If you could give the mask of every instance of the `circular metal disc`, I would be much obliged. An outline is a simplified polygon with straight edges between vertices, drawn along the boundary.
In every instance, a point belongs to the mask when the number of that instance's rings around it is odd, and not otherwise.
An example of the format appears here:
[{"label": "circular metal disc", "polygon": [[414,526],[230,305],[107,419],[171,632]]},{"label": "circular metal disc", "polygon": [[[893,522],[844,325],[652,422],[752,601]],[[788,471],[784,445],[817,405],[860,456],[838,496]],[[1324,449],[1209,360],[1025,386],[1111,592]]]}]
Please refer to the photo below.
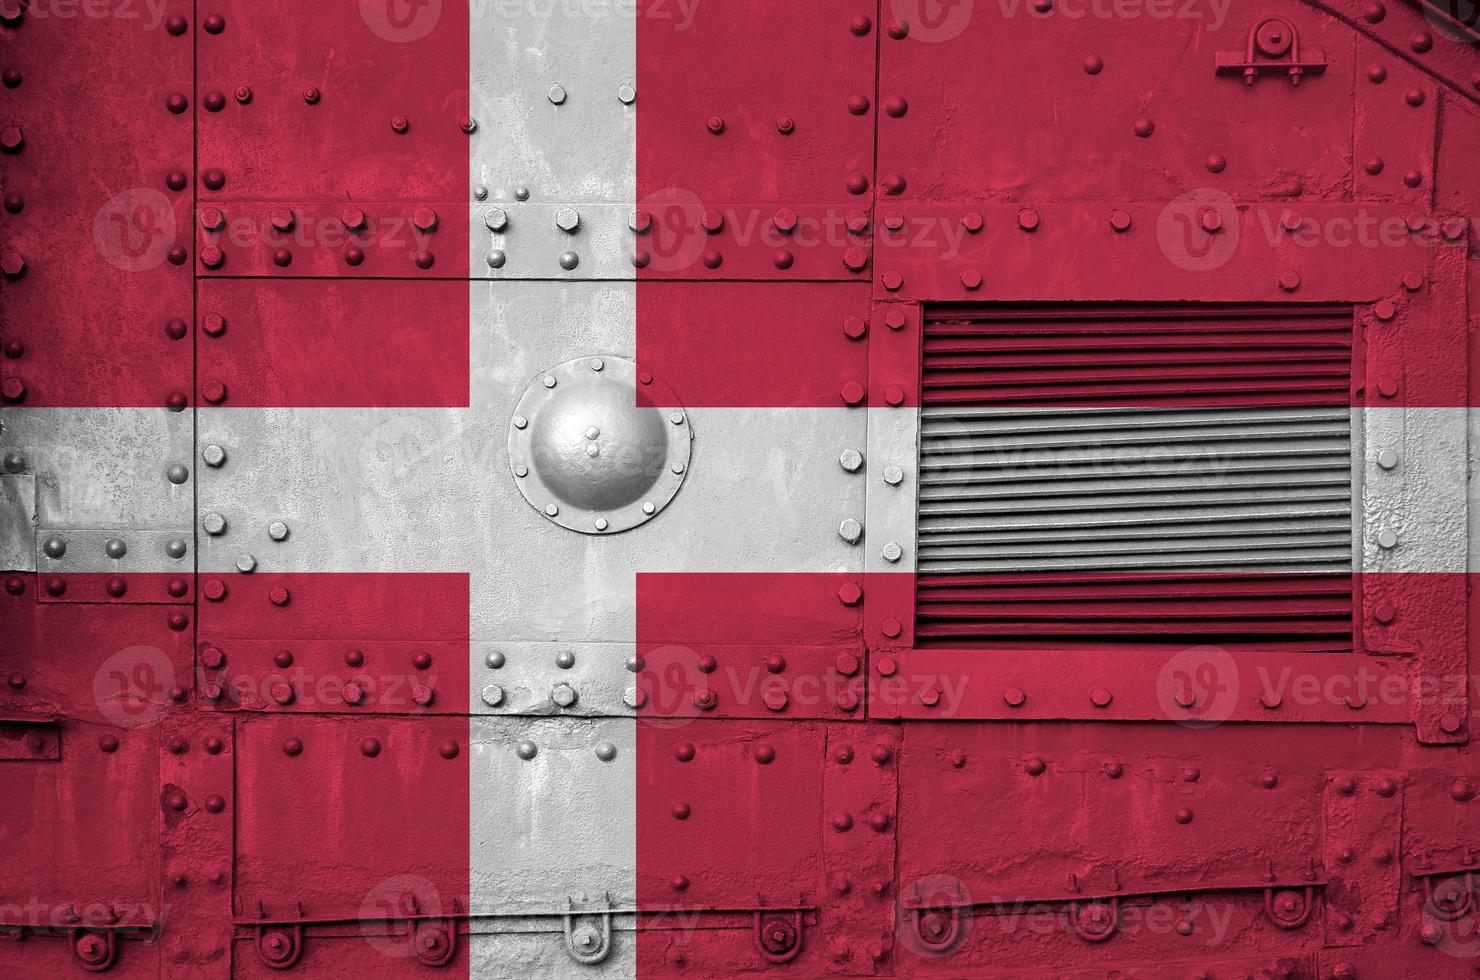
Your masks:
[{"label": "circular metal disc", "polygon": [[555,366],[537,376],[519,400],[509,426],[508,457],[515,481],[527,501],[553,523],[582,533],[607,534],[628,530],[652,519],[665,508],[682,486],[689,464],[692,440],[691,423],[670,388],[645,373],[640,384],[635,364],[624,358],[602,355],[574,359]]}]

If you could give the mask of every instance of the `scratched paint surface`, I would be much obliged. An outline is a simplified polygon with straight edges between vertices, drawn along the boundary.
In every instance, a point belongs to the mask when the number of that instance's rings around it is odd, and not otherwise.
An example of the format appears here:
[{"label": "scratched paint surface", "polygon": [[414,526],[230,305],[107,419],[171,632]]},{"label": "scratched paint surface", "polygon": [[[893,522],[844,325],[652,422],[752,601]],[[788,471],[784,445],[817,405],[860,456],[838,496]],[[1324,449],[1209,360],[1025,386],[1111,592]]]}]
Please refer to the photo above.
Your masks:
[{"label": "scratched paint surface", "polygon": [[1095,977],[1461,978],[1480,964],[1476,764],[1471,753],[1472,499],[1471,217],[1480,203],[1480,62],[1471,10],[1412,0],[1125,3],[952,0],[639,0],[635,3],[0,0],[0,899],[0,977]]}]

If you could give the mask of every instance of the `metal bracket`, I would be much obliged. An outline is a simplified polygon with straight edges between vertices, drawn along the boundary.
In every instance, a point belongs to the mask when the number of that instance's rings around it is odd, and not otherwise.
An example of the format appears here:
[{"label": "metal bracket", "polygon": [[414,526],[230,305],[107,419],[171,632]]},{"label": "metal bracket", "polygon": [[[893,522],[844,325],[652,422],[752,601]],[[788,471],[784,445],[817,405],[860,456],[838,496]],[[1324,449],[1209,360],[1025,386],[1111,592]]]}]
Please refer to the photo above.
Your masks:
[{"label": "metal bracket", "polygon": [[[255,926],[256,937],[255,946],[260,961],[270,969],[283,970],[293,967],[301,957],[304,941],[304,927],[302,922],[287,924],[274,924],[260,923]],[[266,919],[265,907],[259,900],[258,907],[259,918]],[[302,904],[298,903],[298,912],[300,919],[305,916]]]},{"label": "metal bracket", "polygon": [[1108,900],[1102,899],[1089,901],[1082,904],[1078,901],[1070,902],[1070,923],[1076,934],[1087,942],[1096,943],[1106,941],[1114,935],[1119,926],[1119,896],[1112,896]]},{"label": "metal bracket", "polygon": [[564,916],[564,939],[567,952],[575,961],[584,965],[594,965],[606,959],[611,950],[611,921],[613,914],[609,892],[605,897],[601,908],[593,910],[577,910],[573,899],[567,899],[567,910]]},{"label": "metal bracket", "polygon": [[1302,53],[1297,32],[1289,21],[1280,17],[1268,17],[1256,23],[1250,30],[1245,52],[1218,52],[1216,73],[1242,75],[1247,85],[1251,85],[1264,73],[1285,73],[1293,86],[1298,86],[1303,75],[1323,73],[1328,63],[1322,51],[1311,49]]},{"label": "metal bracket", "polygon": [[76,927],[70,930],[70,935],[74,957],[81,968],[89,972],[103,972],[108,970],[116,963],[118,948],[115,930],[107,927]]},{"label": "metal bracket", "polygon": [[[408,942],[418,962],[431,967],[442,967],[448,965],[456,955],[458,942],[457,922],[461,916],[460,903],[454,898],[450,915],[444,918],[416,918],[408,923]],[[411,900],[411,911],[415,914],[420,914],[414,896]]]},{"label": "metal bracket", "polygon": [[758,910],[753,915],[753,938],[757,949],[765,960],[774,964],[783,964],[795,959],[802,948],[803,914],[799,909],[785,912]]},{"label": "metal bracket", "polygon": [[1308,921],[1313,907],[1313,886],[1307,885],[1301,889],[1268,887],[1264,889],[1264,902],[1266,914],[1275,925],[1286,930],[1293,930],[1301,927]]},{"label": "metal bracket", "polygon": [[1442,921],[1456,921],[1471,912],[1475,906],[1475,889],[1474,872],[1467,870],[1460,872],[1426,872],[1414,874],[1420,879],[1424,896],[1424,909],[1431,916]]}]

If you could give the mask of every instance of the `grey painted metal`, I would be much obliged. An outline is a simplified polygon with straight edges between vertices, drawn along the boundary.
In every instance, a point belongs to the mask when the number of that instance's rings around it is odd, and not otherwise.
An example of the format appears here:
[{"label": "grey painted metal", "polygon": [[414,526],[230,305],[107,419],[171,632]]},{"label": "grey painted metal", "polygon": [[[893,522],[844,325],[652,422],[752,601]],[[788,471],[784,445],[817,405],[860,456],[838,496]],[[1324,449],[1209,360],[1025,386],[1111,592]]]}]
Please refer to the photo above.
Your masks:
[{"label": "grey painted metal", "polygon": [[619,533],[649,522],[668,505],[685,481],[691,454],[694,427],[666,384],[646,372],[639,378],[635,363],[624,358],[600,355],[573,359],[540,372],[520,398],[508,429],[508,462],[516,485],[529,503],[555,524],[587,534]]},{"label": "grey painted metal", "polygon": [[527,199],[581,209],[588,202],[631,203],[636,181],[635,135],[637,106],[641,93],[636,91],[636,14],[627,3],[522,3],[474,2],[470,8],[470,87],[473,115],[480,125],[470,139],[471,184],[486,188],[488,201],[517,200],[521,190]]},{"label": "grey painted metal", "polygon": [[17,473],[0,476],[0,571],[16,571],[27,572],[36,570],[34,542],[35,528],[35,478],[29,474]]},{"label": "grey painted metal", "polygon": [[[36,532],[34,551],[36,569],[44,574],[173,572],[184,575],[194,572],[192,550],[193,534],[189,528],[171,529],[44,529]],[[61,551],[55,557],[51,551]],[[49,547],[58,543],[60,548]]]},{"label": "grey painted metal", "polygon": [[[631,715],[633,710],[624,703],[623,695],[635,680],[630,668],[636,649],[634,644],[602,643],[535,643],[478,641],[472,645],[472,712],[476,714],[542,716],[622,717]],[[557,704],[553,695],[559,685],[566,685],[576,697],[570,704]]]},{"label": "grey painted metal", "polygon": [[[1476,551],[1468,546],[1474,523],[1470,520],[1472,458],[1477,442],[1469,437],[1477,425],[1473,409],[1409,407],[1405,408],[1371,408],[1364,410],[1367,465],[1363,468],[1363,524],[1359,538],[1362,567],[1365,571],[1396,572],[1462,573],[1468,569]],[[1396,541],[1392,548],[1382,548],[1378,540],[1386,531]],[[1382,467],[1377,459],[1385,452],[1392,453],[1390,469]]]},{"label": "grey painted metal", "polygon": [[606,905],[631,911],[636,901],[635,840],[636,729],[631,719],[537,718],[481,718],[470,721],[470,885],[473,915],[525,916],[524,929],[544,931],[514,936],[494,925],[480,927],[499,935],[486,935],[472,941],[470,976],[507,977],[632,976],[635,962],[630,915],[612,935],[612,950],[596,965],[580,964],[565,950],[563,908],[590,909]]},{"label": "grey painted metal", "polygon": [[[869,410],[868,463],[866,474],[868,546],[865,557],[865,569],[871,572],[906,572],[914,570],[916,559],[915,532],[916,502],[916,480],[920,418],[918,410],[913,408],[873,408]],[[883,548],[891,542],[899,546],[901,556],[893,562],[885,558]]]},{"label": "grey painted metal", "polygon": [[1352,568],[1352,426],[1350,409],[1067,409],[1011,410],[927,406],[921,416],[919,519],[919,566],[922,571],[960,573],[1073,570],[1221,570],[1231,568],[1254,571],[1342,570]]},{"label": "grey painted metal", "polygon": [[[92,409],[38,409],[6,408],[0,430],[0,452],[19,452],[25,460],[25,471],[35,476],[35,520],[41,528],[163,528],[189,526],[194,518],[193,420],[189,412],[175,413],[162,408]],[[183,484],[172,483],[166,474],[179,463],[192,470]]]},{"label": "grey painted metal", "polygon": [[[474,205],[470,219],[470,277],[477,279],[547,279],[572,281],[595,280],[630,280],[635,277],[634,256],[636,236],[630,227],[632,211],[631,203],[592,202],[571,209],[547,202],[502,200]],[[576,213],[580,223],[570,232],[557,226],[562,211]]]}]

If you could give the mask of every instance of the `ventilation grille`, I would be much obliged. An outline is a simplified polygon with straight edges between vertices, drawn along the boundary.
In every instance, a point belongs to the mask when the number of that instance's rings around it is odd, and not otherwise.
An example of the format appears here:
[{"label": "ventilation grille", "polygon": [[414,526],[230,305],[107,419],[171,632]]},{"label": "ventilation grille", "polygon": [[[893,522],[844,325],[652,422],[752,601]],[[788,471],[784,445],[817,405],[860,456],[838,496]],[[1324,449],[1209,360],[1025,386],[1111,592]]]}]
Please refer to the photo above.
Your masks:
[{"label": "ventilation grille", "polygon": [[925,319],[919,491],[917,637],[922,642],[1013,644],[1211,642],[1267,648],[1350,649],[1352,604],[1351,312],[1346,307],[1025,309]]}]

